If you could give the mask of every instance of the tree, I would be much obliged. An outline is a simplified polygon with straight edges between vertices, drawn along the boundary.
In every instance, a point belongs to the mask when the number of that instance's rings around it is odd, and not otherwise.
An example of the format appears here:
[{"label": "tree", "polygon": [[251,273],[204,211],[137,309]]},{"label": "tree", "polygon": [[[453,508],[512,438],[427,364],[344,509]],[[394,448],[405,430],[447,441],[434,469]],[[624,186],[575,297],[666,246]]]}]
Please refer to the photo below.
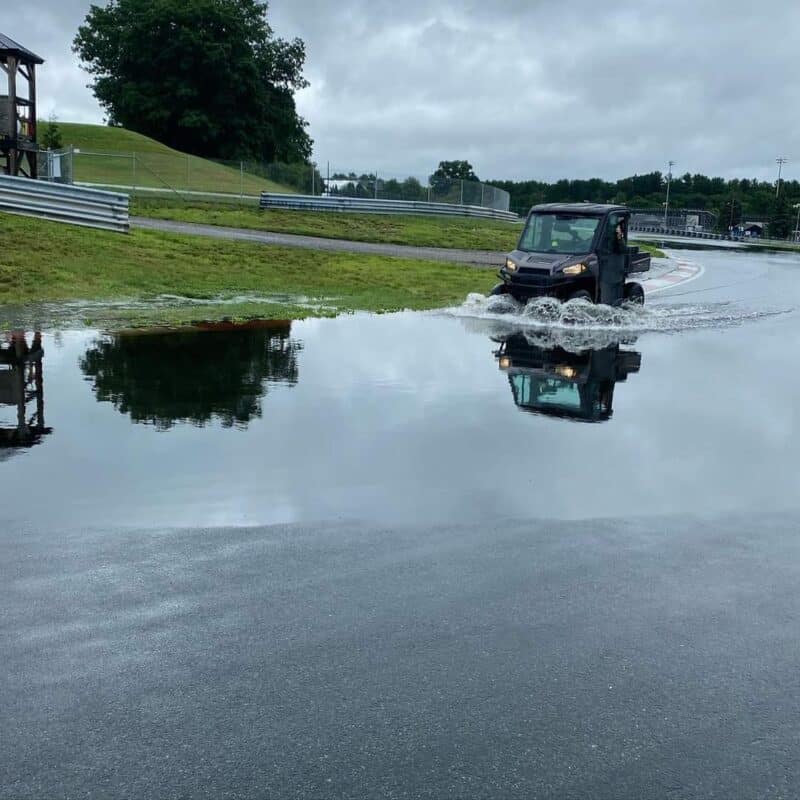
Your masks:
[{"label": "tree", "polygon": [[309,159],[312,147],[305,120],[297,114],[293,92],[308,85],[302,74],[306,48],[300,39],[285,41],[275,37],[267,21],[267,0],[110,0],[105,7],[92,6],[72,45],[93,80],[91,88],[108,114],[109,124],[126,127],[199,156],[289,162]]},{"label": "tree", "polygon": [[63,142],[61,132],[56,119],[55,115],[50,115],[41,140],[41,145],[48,150],[58,150],[63,148]]},{"label": "tree", "polygon": [[768,233],[771,238],[780,239],[784,239],[788,237],[792,229],[793,222],[785,192],[783,192],[775,199],[769,220],[768,229]]},{"label": "tree", "polygon": [[180,421],[202,426],[215,419],[226,427],[243,427],[262,414],[262,398],[268,393],[268,384],[279,381],[294,385],[298,380],[297,354],[302,345],[290,338],[290,322],[234,325],[222,323],[216,329],[140,336],[118,335],[97,339],[79,362],[84,375],[91,380],[98,401],[111,403],[122,413],[130,415],[133,421],[152,424],[161,430],[167,430]]},{"label": "tree", "polygon": [[734,196],[730,196],[722,205],[720,209],[717,224],[718,231],[722,233],[727,233],[731,227],[736,227],[742,220],[742,203]]},{"label": "tree", "polygon": [[431,177],[432,186],[435,179],[465,180],[472,181],[479,181],[478,177],[474,173],[472,165],[466,160],[456,160],[452,161],[441,161],[437,169]]}]

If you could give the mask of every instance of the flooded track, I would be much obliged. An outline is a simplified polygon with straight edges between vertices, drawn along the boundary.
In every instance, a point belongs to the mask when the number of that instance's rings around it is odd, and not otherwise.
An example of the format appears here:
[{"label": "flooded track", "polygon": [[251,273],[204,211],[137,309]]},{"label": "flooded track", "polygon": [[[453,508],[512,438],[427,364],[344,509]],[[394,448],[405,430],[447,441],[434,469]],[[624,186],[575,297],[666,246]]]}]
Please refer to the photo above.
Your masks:
[{"label": "flooded track", "polygon": [[[711,251],[690,254],[706,271],[690,283],[656,293],[644,309],[608,309],[540,302],[521,308],[476,298],[442,312],[267,323],[143,335],[72,329],[44,333],[42,356],[31,331],[0,339],[0,360],[29,359],[0,385],[0,583],[5,588],[0,623],[4,757],[0,762],[0,797],[600,797],[792,797],[800,793],[800,776],[792,758],[800,694],[796,669],[800,528],[800,377],[793,367],[800,328],[800,257]],[[19,385],[26,387],[23,414],[14,402]]]}]

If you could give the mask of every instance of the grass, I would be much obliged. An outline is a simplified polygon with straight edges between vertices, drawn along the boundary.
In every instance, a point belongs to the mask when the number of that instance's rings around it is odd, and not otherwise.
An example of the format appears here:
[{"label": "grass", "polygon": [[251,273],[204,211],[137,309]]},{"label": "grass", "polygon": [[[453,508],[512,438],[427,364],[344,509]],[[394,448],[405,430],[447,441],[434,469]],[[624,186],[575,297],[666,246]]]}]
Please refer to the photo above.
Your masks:
[{"label": "grass", "polygon": [[[217,225],[227,227],[316,236],[327,238],[406,245],[505,252],[514,248],[521,230],[520,225],[501,221],[451,217],[383,215],[330,212],[330,213],[277,210],[262,211],[256,208],[234,206],[217,203],[190,202],[180,203],[173,200],[145,199],[135,198],[132,208],[132,214],[169,220]],[[638,243],[642,250],[663,257],[663,253],[651,245]]]},{"label": "grass", "polygon": [[264,211],[257,208],[226,206],[222,204],[191,202],[183,204],[172,201],[149,199],[136,199],[132,208],[133,214],[171,220],[209,224],[231,227],[316,236],[357,241],[409,245],[501,251],[511,250],[519,236],[520,226],[501,221],[435,217],[279,210]]},{"label": "grass", "polygon": [[117,185],[188,191],[258,194],[266,190],[277,192],[292,192],[292,189],[246,171],[243,175],[238,165],[224,165],[175,150],[151,138],[122,128],[72,123],[58,123],[64,144],[77,148],[73,158],[74,181],[111,186]]},{"label": "grass", "polygon": [[[137,230],[126,236],[0,213],[0,322],[11,312],[5,306],[72,301],[146,300],[169,294],[206,301],[202,306],[115,308],[86,307],[84,321],[123,324],[179,324],[201,319],[298,318],[361,310],[379,312],[408,309],[428,309],[461,302],[470,291],[486,292],[496,280],[492,271],[419,260],[386,258],[342,253],[315,252],[312,257],[304,250]],[[301,302],[300,297],[319,298],[322,308],[309,307]]]}]

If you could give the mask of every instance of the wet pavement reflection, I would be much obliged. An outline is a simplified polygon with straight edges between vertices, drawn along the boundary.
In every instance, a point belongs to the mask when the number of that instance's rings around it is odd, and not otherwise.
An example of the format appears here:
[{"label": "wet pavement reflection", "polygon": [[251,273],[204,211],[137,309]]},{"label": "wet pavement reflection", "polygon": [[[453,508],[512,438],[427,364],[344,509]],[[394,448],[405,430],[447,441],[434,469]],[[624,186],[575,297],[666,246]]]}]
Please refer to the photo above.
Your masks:
[{"label": "wet pavement reflection", "polygon": [[[719,253],[721,265],[675,297],[656,298],[642,311],[538,308],[510,313],[474,299],[446,313],[343,316],[337,319],[209,325],[189,330],[109,333],[87,330],[5,335],[2,352],[0,424],[5,442],[17,445],[13,469],[0,465],[2,496],[15,496],[36,480],[49,482],[49,501],[23,511],[4,510],[6,521],[57,529],[63,527],[240,525],[348,519],[404,524],[517,517],[580,518],[601,515],[748,510],[758,506],[790,510],[800,506],[800,479],[793,465],[800,440],[796,398],[800,383],[792,369],[797,326],[794,260],[774,256],[768,265]],[[48,385],[47,447],[24,448],[45,437],[43,386]],[[770,293],[752,302],[753,286]]]},{"label": "wet pavement reflection", "polygon": [[502,339],[500,347],[495,353],[500,371],[506,372],[516,405],[524,411],[584,422],[603,422],[611,419],[615,383],[626,380],[629,374],[638,372],[641,366],[641,353],[622,348],[617,343],[603,348],[572,352],[561,347],[545,348],[529,341],[522,331]]},{"label": "wet pavement reflection", "polygon": [[261,417],[263,398],[271,381],[295,385],[298,378],[297,356],[302,346],[290,338],[291,323],[287,321],[265,321],[242,324],[208,324],[195,329],[167,332],[124,333],[96,337],[80,360],[80,368],[91,384],[98,402],[111,402],[117,410],[130,416],[133,422],[148,423],[163,431],[182,421],[202,426],[214,420],[225,427],[246,427],[252,419]]},{"label": "wet pavement reflection", "polygon": [[39,443],[43,437],[53,431],[45,425],[44,407],[43,356],[42,337],[40,331],[29,335],[23,331],[15,331],[7,334],[0,342],[0,407],[5,406],[15,411],[15,419],[12,423],[0,424],[0,460],[10,455],[9,450],[13,448],[27,448]]}]

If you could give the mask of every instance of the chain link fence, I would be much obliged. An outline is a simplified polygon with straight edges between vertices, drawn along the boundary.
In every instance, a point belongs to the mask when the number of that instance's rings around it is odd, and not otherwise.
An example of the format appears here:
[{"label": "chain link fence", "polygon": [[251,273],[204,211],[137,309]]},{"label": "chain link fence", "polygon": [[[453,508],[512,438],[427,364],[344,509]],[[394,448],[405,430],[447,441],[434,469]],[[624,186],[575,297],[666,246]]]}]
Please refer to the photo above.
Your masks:
[{"label": "chain link fence", "polygon": [[422,179],[415,177],[383,176],[380,172],[358,176],[354,173],[333,172],[333,177],[324,179],[322,193],[328,195],[383,200],[419,201],[483,207],[501,211],[509,211],[510,195],[506,191],[482,182],[445,178],[434,176]]},{"label": "chain link fence", "polygon": [[170,152],[103,152],[72,148],[61,151],[43,151],[40,158],[40,177],[45,180],[121,190],[137,196],[171,197],[182,200],[224,200],[257,202],[262,192],[298,194],[316,196],[326,195],[397,201],[421,201],[483,207],[505,212],[509,209],[510,199],[508,192],[485,183],[432,176],[424,178],[386,174],[362,174],[326,171],[326,178],[321,174],[316,164],[303,163],[293,164],[214,160]]}]

